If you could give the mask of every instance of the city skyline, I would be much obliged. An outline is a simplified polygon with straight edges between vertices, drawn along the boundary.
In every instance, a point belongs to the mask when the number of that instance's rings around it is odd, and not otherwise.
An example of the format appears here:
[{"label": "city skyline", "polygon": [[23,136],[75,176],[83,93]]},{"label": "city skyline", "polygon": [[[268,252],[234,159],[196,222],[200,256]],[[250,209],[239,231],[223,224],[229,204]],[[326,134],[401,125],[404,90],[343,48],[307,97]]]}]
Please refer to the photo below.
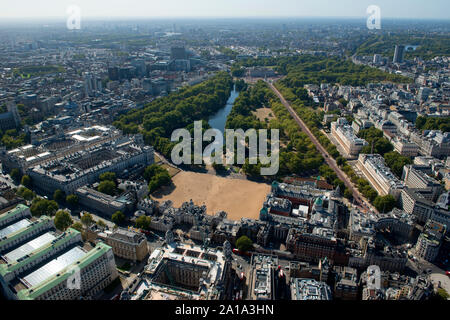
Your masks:
[{"label": "city skyline", "polygon": [[387,1],[377,1],[368,0],[358,1],[357,5],[348,0],[343,0],[338,3],[324,0],[319,0],[314,2],[293,0],[271,1],[258,1],[252,0],[240,1],[234,0],[226,1],[220,0],[213,3],[203,0],[183,1],[177,0],[163,1],[153,1],[146,3],[136,0],[130,0],[126,4],[122,1],[116,0],[107,1],[103,0],[95,1],[79,0],[75,1],[63,0],[54,3],[49,0],[43,0],[38,2],[25,0],[15,2],[0,4],[0,17],[5,19],[36,18],[67,18],[67,8],[72,5],[79,6],[82,12],[82,16],[86,18],[201,18],[209,17],[232,18],[268,18],[272,17],[277,18],[315,17],[363,18],[368,16],[366,10],[371,5],[380,6],[382,18],[419,19],[450,19],[450,5],[447,1],[441,0],[434,1],[433,7],[419,0],[408,1],[404,0],[393,2]]},{"label": "city skyline", "polygon": [[[437,1],[307,0],[183,0],[109,0],[17,0],[0,6],[0,300],[64,300],[141,301],[164,301],[169,318],[192,316],[281,315],[303,301],[331,300],[450,301],[450,2]],[[204,307],[191,306],[191,301],[199,301]]]}]

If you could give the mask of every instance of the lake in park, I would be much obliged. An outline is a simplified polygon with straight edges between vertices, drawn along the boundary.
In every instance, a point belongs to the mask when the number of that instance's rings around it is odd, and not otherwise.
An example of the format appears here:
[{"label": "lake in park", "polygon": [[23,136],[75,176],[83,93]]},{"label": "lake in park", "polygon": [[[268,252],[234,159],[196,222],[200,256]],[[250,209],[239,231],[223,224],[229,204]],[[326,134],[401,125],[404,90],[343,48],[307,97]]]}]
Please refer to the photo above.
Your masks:
[{"label": "lake in park", "polygon": [[225,126],[227,119],[227,118],[231,111],[234,103],[236,99],[239,95],[239,92],[235,90],[235,86],[232,91],[225,107],[221,109],[214,115],[210,118],[208,122],[211,127],[220,130],[224,135],[225,130]]}]

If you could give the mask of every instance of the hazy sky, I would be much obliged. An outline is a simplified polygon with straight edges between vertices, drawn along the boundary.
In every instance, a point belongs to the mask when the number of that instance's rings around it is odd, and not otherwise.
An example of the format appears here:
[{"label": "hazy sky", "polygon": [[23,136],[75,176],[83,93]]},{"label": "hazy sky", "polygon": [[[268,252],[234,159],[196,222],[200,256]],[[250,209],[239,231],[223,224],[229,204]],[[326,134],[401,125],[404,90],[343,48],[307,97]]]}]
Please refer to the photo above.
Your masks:
[{"label": "hazy sky", "polygon": [[366,17],[366,10],[369,5],[378,5],[381,9],[382,18],[394,18],[450,19],[450,0],[0,0],[0,17],[5,18],[33,17],[37,18],[46,17],[67,17],[66,11],[68,6],[73,4],[80,6],[83,17],[303,17],[307,16],[318,17]]}]

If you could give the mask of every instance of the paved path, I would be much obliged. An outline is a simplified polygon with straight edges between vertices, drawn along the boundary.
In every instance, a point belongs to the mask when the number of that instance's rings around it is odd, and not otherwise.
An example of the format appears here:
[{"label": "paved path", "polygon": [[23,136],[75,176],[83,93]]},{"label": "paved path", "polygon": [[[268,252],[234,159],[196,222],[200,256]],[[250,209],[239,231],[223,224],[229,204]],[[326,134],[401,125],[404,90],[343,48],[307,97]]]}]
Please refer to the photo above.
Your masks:
[{"label": "paved path", "polygon": [[351,181],[348,177],[339,167],[336,162],[329,154],[326,150],[320,143],[303,121],[297,114],[290,105],[285,99],[279,91],[274,87],[272,83],[267,82],[268,85],[272,90],[279,98],[280,100],[300,127],[303,132],[307,134],[315,146],[317,150],[321,153],[326,162],[333,170],[336,174],[340,180],[342,180],[348,189],[352,192],[355,202],[361,211],[367,213],[371,207],[370,203],[365,199],[355,187]]}]

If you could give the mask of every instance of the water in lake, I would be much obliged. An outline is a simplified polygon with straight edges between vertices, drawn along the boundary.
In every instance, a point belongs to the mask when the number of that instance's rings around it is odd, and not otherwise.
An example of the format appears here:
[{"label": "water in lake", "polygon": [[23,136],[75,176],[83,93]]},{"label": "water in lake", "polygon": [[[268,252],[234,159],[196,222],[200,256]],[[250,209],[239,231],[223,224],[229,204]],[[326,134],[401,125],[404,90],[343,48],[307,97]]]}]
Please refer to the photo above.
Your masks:
[{"label": "water in lake", "polygon": [[225,123],[226,125],[227,118],[231,111],[234,103],[237,97],[239,96],[239,92],[235,90],[235,86],[232,91],[225,107],[221,109],[214,115],[210,118],[208,122],[211,127],[220,130],[224,135],[225,129]]}]

